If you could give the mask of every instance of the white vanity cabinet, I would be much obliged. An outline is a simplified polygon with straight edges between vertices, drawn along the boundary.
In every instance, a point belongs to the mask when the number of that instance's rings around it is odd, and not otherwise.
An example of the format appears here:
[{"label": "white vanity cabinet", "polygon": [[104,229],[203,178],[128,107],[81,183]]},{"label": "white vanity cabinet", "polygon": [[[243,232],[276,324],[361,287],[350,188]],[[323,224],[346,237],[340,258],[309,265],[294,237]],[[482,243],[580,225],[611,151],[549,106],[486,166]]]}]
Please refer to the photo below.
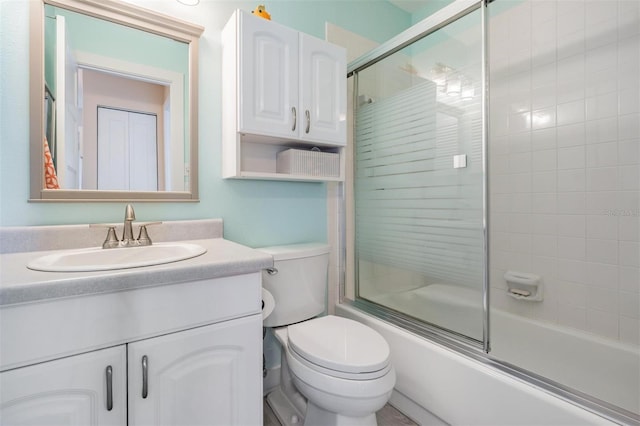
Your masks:
[{"label": "white vanity cabinet", "polygon": [[62,425],[75,426],[98,425],[126,425],[127,415],[126,402],[126,350],[124,345],[73,356],[0,373],[0,424],[9,426],[36,425]]},{"label": "white vanity cabinet", "polygon": [[346,144],[346,51],[338,46],[237,9],[222,32],[223,59],[223,178],[238,178],[308,180],[343,180],[343,158],[341,158],[340,176],[277,174],[276,160],[277,153],[292,148],[307,150],[316,147],[325,152],[343,156],[343,148]]},{"label": "white vanity cabinet", "polygon": [[254,378],[261,377],[261,315],[254,316],[197,328],[25,367],[0,373],[0,425],[131,425],[243,425],[260,424],[261,406],[247,402],[260,400],[261,384]]},{"label": "white vanity cabinet", "polygon": [[[145,286],[129,290],[41,300],[28,303],[0,306],[0,423],[4,425],[243,425],[262,425],[262,350],[261,273],[251,273],[165,285]],[[201,263],[194,260],[196,272],[207,265],[203,255]],[[130,277],[142,282],[145,272]],[[210,262],[223,255],[211,253]],[[126,280],[121,273],[117,280]]]}]

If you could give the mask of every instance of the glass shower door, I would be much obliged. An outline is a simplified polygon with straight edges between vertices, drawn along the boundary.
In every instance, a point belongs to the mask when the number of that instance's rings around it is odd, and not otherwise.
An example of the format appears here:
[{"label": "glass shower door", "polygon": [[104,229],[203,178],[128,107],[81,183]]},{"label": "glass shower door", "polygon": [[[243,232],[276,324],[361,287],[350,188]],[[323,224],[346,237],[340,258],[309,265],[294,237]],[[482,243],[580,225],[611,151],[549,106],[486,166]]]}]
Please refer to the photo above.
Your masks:
[{"label": "glass shower door", "polygon": [[482,9],[476,9],[368,67],[355,72],[355,132],[354,165],[356,299],[374,304],[392,314],[429,324],[479,342],[483,341],[484,307],[485,247],[483,123],[483,40]]}]

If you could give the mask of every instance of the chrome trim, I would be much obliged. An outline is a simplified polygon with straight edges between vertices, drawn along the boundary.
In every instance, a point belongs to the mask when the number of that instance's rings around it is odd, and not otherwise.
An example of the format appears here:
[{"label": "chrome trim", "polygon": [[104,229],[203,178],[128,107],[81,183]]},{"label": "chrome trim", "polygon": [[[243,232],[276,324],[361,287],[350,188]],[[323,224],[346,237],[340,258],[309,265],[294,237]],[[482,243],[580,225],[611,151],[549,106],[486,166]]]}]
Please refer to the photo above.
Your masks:
[{"label": "chrome trim", "polygon": [[483,349],[485,353],[489,353],[491,349],[490,330],[490,306],[489,255],[489,213],[488,160],[488,150],[489,130],[488,126],[489,110],[489,84],[488,28],[487,21],[488,5],[487,0],[482,0],[481,19],[481,29],[482,45],[481,59],[482,63],[481,78],[481,103],[482,139],[481,143],[482,155],[482,178],[483,208],[482,213],[483,233],[484,237],[483,241],[484,245],[483,249],[484,255],[483,298],[482,302],[483,308]]},{"label": "chrome trim", "polygon": [[416,41],[432,33],[474,10],[478,9],[481,5],[481,0],[456,0],[455,2],[443,8],[384,43],[351,62],[347,68],[347,77],[351,76],[352,74],[370,66],[395,53],[410,45]]},{"label": "chrome trim", "polygon": [[[358,101],[359,85],[359,72],[353,73],[354,82],[353,105],[353,110],[354,118],[353,127],[352,164],[352,198],[353,196],[352,206],[353,218],[351,224],[354,228],[353,234],[354,236],[352,249],[354,258],[353,267],[353,287],[354,297],[357,298],[359,291],[359,261],[358,246],[356,242],[356,233],[355,229],[356,223],[355,216],[357,208],[355,197],[356,167],[356,143],[357,125],[356,120],[359,107]],[[345,219],[345,228],[347,223]]]},{"label": "chrome trim", "polygon": [[346,290],[346,272],[347,242],[347,238],[346,234],[347,230],[346,225],[346,188],[347,180],[346,176],[344,181],[338,183],[337,191],[338,203],[338,219],[339,252],[338,265],[339,269],[338,286],[338,303],[343,303]]}]

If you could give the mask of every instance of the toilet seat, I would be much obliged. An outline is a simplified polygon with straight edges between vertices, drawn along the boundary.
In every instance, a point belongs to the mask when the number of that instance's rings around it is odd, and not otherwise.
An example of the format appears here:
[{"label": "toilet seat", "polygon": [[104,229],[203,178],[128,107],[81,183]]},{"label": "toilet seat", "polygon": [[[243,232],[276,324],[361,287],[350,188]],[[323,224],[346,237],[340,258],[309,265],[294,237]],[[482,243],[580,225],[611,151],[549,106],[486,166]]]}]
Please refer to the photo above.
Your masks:
[{"label": "toilet seat", "polygon": [[340,317],[329,315],[289,326],[287,331],[288,337],[288,346],[292,356],[308,367],[331,376],[356,380],[371,380],[387,374],[391,367],[389,346],[382,336],[372,329],[358,322]]}]

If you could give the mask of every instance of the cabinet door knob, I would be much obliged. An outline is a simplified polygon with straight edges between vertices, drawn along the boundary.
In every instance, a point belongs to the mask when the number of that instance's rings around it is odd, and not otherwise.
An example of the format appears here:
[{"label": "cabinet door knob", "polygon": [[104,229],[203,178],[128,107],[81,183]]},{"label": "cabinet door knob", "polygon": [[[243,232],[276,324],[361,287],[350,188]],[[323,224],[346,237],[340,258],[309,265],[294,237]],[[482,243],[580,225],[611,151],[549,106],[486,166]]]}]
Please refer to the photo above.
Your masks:
[{"label": "cabinet door knob", "polygon": [[148,358],[145,354],[142,358],[142,399],[146,399],[148,395]]},{"label": "cabinet door knob", "polygon": [[107,366],[105,371],[106,377],[106,396],[107,410],[110,411],[113,409],[113,374],[113,370],[111,365]]},{"label": "cabinet door knob", "polygon": [[309,110],[305,110],[306,124],[305,133],[307,133],[308,134],[310,130],[310,114]]},{"label": "cabinet door knob", "polygon": [[297,122],[297,112],[295,107],[293,107],[291,108],[292,114],[292,119],[293,123],[292,128],[291,130],[294,131],[296,130]]}]

